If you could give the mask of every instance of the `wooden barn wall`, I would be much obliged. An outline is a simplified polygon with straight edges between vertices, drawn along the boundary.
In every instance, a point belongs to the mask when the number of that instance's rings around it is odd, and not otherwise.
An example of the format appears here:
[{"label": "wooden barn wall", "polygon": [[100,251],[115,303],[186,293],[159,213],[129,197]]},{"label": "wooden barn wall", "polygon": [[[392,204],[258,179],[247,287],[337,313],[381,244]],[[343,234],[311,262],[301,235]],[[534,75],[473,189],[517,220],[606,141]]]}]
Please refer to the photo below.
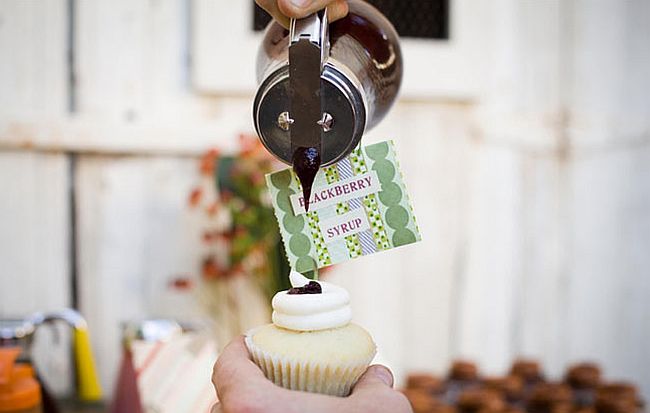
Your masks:
[{"label": "wooden barn wall", "polygon": [[[479,28],[462,38],[462,62],[473,62],[471,93],[452,82],[447,93],[428,92],[426,96],[405,95],[383,123],[365,140],[396,139],[402,164],[424,238],[421,244],[339,266],[330,277],[351,290],[356,320],[370,329],[379,345],[381,358],[401,376],[413,369],[442,373],[453,357],[476,358],[487,373],[500,373],[518,354],[541,358],[551,375],[559,375],[567,363],[585,359],[601,362],[608,376],[640,382],[646,398],[650,397],[650,187],[650,1],[494,0]],[[113,1],[53,0],[2,0],[0,8],[0,318],[77,304],[89,321],[102,381],[110,394],[120,355],[120,323],[151,316],[193,318],[201,309],[193,294],[169,291],[167,282],[177,275],[196,275],[199,250],[198,223],[186,207],[187,192],[197,183],[196,156],[209,147],[233,150],[239,132],[250,132],[251,89],[228,90],[227,78],[211,75],[213,68],[242,64],[255,55],[248,49],[242,55],[219,53],[224,27],[239,22],[202,0]],[[67,351],[59,343],[57,357],[38,356],[48,375],[68,377]],[[457,1],[460,18],[474,19],[468,0]],[[436,66],[418,51],[406,65]],[[69,379],[54,383],[59,394],[69,389]],[[42,348],[52,339],[47,331],[40,340]]]}]

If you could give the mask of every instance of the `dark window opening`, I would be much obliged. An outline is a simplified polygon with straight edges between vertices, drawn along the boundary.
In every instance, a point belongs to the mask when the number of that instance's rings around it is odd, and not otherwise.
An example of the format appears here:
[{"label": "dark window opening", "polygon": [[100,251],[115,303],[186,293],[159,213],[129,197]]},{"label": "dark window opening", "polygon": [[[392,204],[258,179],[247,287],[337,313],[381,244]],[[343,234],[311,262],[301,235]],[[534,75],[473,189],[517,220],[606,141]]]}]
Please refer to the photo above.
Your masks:
[{"label": "dark window opening", "polygon": [[[449,39],[450,0],[367,0],[376,7],[392,22],[400,36],[414,38],[444,40]],[[255,4],[253,20],[253,27],[255,31],[263,30],[272,18],[262,9]]]}]

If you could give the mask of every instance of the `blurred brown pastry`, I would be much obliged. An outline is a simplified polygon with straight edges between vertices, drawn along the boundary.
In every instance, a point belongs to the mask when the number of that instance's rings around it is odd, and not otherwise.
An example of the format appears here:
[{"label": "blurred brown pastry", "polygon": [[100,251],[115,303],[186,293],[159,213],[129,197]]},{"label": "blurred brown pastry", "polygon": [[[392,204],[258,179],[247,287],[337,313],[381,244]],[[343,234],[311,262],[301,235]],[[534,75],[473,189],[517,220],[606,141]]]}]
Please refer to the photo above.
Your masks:
[{"label": "blurred brown pastry", "polygon": [[432,410],[428,413],[458,413],[457,408],[454,406],[449,405],[442,403],[438,405]]},{"label": "blurred brown pastry", "polygon": [[498,391],[508,402],[513,403],[523,399],[523,389],[524,391],[523,380],[518,376],[510,375],[503,377],[487,377],[483,379],[483,385],[488,389]]},{"label": "blurred brown pastry", "polygon": [[635,413],[639,411],[640,407],[636,399],[621,397],[617,397],[610,394],[597,394],[594,406],[595,413]]},{"label": "blurred brown pastry", "polygon": [[575,389],[595,389],[600,383],[601,375],[601,371],[597,364],[593,363],[580,363],[572,365],[568,369],[565,378],[566,383]]},{"label": "blurred brown pastry", "polygon": [[559,383],[539,383],[532,389],[527,402],[527,410],[531,413],[570,413],[573,406],[573,395],[569,386]]},{"label": "blurred brown pastry", "polygon": [[510,374],[521,377],[523,381],[527,384],[535,383],[543,380],[543,375],[539,364],[536,360],[526,359],[521,358],[514,361],[512,366]]},{"label": "blurred brown pastry", "polygon": [[596,391],[594,406],[597,413],[631,413],[639,411],[642,408],[643,404],[639,397],[638,391],[635,385],[625,382],[614,382],[599,386]]},{"label": "blurred brown pastry", "polygon": [[537,361],[529,359],[518,359],[513,364],[509,376],[480,377],[476,363],[465,360],[455,360],[450,367],[447,380],[423,372],[410,374],[407,378],[407,388],[404,392],[412,404],[415,413],[638,413],[643,411],[644,404],[635,385],[628,382],[604,383],[600,367],[594,363],[583,362],[571,365],[566,370],[563,382],[546,382],[540,365]]},{"label": "blurred brown pastry", "polygon": [[432,375],[427,373],[414,373],[408,375],[407,380],[407,389],[420,389],[428,392],[432,394],[440,394],[444,392],[444,384],[443,380]]},{"label": "blurred brown pastry", "polygon": [[505,404],[501,396],[498,391],[482,388],[470,388],[462,391],[458,398],[457,405],[459,413],[476,413],[480,412],[485,413],[491,413],[500,412],[505,408]]},{"label": "blurred brown pastry", "polygon": [[449,375],[449,379],[453,380],[464,381],[474,381],[478,379],[478,369],[475,363],[464,360],[455,360],[452,364],[450,368]]},{"label": "blurred brown pastry", "polygon": [[594,389],[600,384],[601,378],[601,372],[599,367],[594,363],[578,363],[569,367],[565,375],[565,382],[573,388],[574,392],[574,402],[577,408],[593,406],[595,396]]},{"label": "blurred brown pastry", "polygon": [[527,412],[523,409],[518,407],[511,406],[507,406],[501,410],[501,413],[525,413]]},{"label": "blurred brown pastry", "polygon": [[610,396],[618,398],[632,399],[634,400],[638,399],[638,391],[635,385],[627,382],[612,382],[610,383],[604,384],[598,387],[596,391],[597,396]]}]

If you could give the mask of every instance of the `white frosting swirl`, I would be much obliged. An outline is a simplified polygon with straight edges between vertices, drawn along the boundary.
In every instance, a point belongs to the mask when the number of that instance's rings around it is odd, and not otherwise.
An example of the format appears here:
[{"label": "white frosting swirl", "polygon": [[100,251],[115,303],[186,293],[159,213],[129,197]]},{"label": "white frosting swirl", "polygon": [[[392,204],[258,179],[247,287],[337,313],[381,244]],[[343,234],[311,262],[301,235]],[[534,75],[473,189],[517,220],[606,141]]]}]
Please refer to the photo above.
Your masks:
[{"label": "white frosting swirl", "polygon": [[[273,313],[272,320],[276,326],[297,331],[310,331],[321,330],[339,327],[346,325],[350,322],[352,317],[349,294],[345,289],[326,282],[318,281],[322,288],[322,294],[289,294],[286,290],[277,293],[272,300]],[[307,285],[311,280],[297,272],[291,270],[290,279],[292,287],[301,287]]]}]

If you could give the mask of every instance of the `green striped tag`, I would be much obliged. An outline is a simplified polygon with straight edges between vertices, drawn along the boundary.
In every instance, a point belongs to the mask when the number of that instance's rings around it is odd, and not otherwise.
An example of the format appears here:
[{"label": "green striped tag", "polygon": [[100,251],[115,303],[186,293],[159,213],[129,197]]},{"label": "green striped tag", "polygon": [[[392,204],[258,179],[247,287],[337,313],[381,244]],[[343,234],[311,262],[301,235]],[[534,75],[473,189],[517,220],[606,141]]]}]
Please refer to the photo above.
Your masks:
[{"label": "green striped tag", "polygon": [[291,169],[287,169],[266,175],[266,179],[288,259],[292,268],[304,272],[419,241],[421,237],[396,156],[393,141],[386,141],[356,149],[347,157],[338,163],[321,169],[315,179],[309,213],[304,212],[304,201],[299,181]]}]

